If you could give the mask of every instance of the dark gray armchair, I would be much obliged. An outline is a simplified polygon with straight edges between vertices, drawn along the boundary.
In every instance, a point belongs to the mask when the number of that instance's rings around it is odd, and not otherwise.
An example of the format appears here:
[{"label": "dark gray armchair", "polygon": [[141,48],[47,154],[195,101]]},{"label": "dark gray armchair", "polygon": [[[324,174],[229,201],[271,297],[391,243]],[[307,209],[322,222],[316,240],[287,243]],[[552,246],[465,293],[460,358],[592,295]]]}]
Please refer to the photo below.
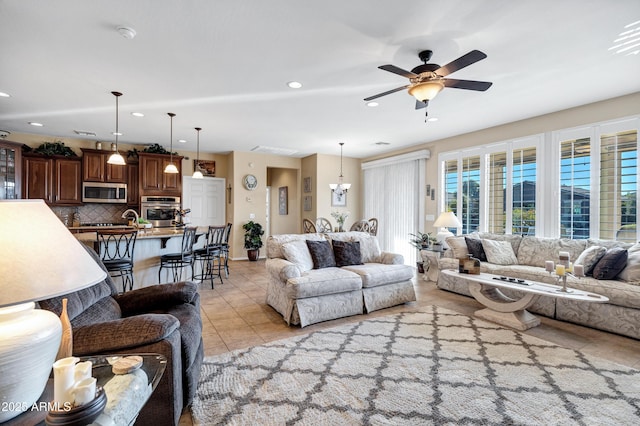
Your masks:
[{"label": "dark gray armchair", "polygon": [[[138,417],[137,423],[147,425],[177,425],[183,409],[191,403],[197,387],[203,355],[202,326],[200,311],[200,301],[197,285],[191,282],[184,282],[156,285],[119,294],[111,278],[107,276],[105,280],[86,289],[39,302],[41,308],[49,310],[60,315],[63,297],[68,299],[67,310],[73,329],[73,356],[124,353],[160,353],[168,359],[166,370],[158,386]],[[104,266],[94,251],[87,248],[99,265]]]}]

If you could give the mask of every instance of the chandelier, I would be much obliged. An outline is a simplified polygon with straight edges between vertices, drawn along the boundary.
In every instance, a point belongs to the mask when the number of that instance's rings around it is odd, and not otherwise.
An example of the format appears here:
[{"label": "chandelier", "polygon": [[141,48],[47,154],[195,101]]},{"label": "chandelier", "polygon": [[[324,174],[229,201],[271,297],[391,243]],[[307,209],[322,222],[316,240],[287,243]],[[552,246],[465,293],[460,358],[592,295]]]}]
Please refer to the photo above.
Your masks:
[{"label": "chandelier", "polygon": [[329,184],[330,188],[332,192],[341,197],[343,195],[350,189],[351,185],[350,183],[343,183],[343,172],[342,168],[343,152],[343,147],[344,143],[340,142],[339,144],[341,148],[340,161],[340,173],[339,178],[337,184]]}]

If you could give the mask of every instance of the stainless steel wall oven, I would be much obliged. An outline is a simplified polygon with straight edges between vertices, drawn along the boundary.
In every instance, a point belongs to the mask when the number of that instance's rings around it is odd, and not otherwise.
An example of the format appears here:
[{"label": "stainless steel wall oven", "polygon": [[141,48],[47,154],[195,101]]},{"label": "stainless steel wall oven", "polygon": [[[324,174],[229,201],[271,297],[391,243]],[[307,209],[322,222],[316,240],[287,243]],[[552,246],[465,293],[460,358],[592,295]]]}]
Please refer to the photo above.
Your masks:
[{"label": "stainless steel wall oven", "polygon": [[153,227],[169,227],[173,226],[173,221],[175,220],[176,212],[180,210],[180,197],[162,196],[141,196],[141,217],[145,219],[151,223]]}]

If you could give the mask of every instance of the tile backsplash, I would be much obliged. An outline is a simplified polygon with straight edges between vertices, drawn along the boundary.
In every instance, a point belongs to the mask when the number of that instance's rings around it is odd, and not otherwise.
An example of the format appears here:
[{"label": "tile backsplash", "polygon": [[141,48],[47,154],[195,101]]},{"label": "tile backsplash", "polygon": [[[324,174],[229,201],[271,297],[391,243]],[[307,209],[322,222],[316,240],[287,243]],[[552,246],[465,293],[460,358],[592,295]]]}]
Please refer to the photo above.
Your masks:
[{"label": "tile backsplash", "polygon": [[127,224],[128,220],[121,217],[123,212],[127,210],[127,206],[123,204],[110,204],[88,203],[81,206],[75,207],[51,207],[54,212],[66,226],[72,226],[74,214],[77,210],[79,217],[80,224],[89,223],[118,223]]}]

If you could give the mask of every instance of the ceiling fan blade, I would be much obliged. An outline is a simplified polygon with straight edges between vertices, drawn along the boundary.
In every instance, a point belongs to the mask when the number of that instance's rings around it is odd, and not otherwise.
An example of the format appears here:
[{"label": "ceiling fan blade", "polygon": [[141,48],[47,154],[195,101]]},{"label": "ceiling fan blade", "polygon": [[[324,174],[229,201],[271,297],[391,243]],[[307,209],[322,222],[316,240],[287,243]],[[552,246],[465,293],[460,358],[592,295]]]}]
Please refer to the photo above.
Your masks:
[{"label": "ceiling fan blade", "polygon": [[418,75],[414,73],[389,64],[390,65],[384,65],[377,67],[380,69],[408,78],[414,78],[418,76]]},{"label": "ceiling fan blade", "polygon": [[454,88],[471,90],[480,91],[485,91],[492,86],[492,82],[478,81],[469,80],[447,79],[443,79],[444,85],[447,87]]},{"label": "ceiling fan blade", "polygon": [[416,104],[415,108],[416,110],[424,108],[426,108],[428,105],[429,100],[423,101],[416,100]]},{"label": "ceiling fan blade", "polygon": [[449,63],[441,67],[434,72],[443,77],[470,65],[483,59],[488,56],[484,53],[477,50],[473,50],[468,53]]},{"label": "ceiling fan blade", "polygon": [[384,92],[380,93],[364,99],[364,101],[370,101],[386,95],[394,93],[410,87],[410,85],[406,85]]}]

